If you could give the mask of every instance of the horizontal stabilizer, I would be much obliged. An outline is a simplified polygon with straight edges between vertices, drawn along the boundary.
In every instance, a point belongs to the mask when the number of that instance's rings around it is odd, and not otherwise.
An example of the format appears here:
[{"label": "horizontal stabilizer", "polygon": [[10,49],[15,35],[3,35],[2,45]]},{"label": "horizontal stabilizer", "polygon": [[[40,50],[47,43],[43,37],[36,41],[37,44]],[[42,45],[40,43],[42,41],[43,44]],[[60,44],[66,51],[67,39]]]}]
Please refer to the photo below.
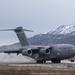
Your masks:
[{"label": "horizontal stabilizer", "polygon": [[1,31],[14,31],[14,29],[2,29],[4,30],[0,30]]},{"label": "horizontal stabilizer", "polygon": [[[15,31],[15,29],[2,29],[4,30],[0,30],[1,31]],[[22,30],[25,31],[34,32],[32,30],[24,29]],[[19,28],[19,27],[18,26],[18,28]]]}]

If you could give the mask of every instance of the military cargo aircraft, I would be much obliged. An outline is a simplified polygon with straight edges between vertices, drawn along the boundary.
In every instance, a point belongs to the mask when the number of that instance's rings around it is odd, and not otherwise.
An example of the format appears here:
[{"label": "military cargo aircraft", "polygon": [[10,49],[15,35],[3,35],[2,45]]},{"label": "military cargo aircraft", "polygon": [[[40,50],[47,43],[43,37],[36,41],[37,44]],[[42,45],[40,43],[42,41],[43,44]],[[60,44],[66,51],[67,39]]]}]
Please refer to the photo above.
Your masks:
[{"label": "military cargo aircraft", "polygon": [[60,63],[61,61],[62,60],[71,58],[75,56],[75,46],[74,46],[70,44],[55,44],[47,46],[37,45],[31,45],[28,40],[24,32],[24,31],[28,31],[33,32],[31,30],[23,29],[22,27],[18,27],[14,29],[8,29],[0,30],[1,31],[14,31],[16,34],[22,46],[20,48],[8,50],[2,50],[4,49],[0,50],[0,52],[9,53],[10,54],[11,53],[15,53],[19,54],[20,53],[24,56],[28,56],[36,60],[36,63],[46,63],[46,61],[52,61],[52,63]]}]

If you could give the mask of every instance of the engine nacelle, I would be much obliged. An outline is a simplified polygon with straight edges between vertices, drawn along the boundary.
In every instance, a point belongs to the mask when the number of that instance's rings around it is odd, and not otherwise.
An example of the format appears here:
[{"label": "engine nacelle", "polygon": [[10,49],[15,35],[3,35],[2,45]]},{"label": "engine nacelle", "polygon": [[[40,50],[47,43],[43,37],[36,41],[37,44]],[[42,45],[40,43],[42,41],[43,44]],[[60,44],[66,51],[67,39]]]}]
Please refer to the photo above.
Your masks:
[{"label": "engine nacelle", "polygon": [[23,50],[22,53],[23,55],[32,56],[32,50]]},{"label": "engine nacelle", "polygon": [[49,55],[50,53],[50,49],[49,48],[47,49],[44,48],[40,50],[40,53],[43,54]]}]

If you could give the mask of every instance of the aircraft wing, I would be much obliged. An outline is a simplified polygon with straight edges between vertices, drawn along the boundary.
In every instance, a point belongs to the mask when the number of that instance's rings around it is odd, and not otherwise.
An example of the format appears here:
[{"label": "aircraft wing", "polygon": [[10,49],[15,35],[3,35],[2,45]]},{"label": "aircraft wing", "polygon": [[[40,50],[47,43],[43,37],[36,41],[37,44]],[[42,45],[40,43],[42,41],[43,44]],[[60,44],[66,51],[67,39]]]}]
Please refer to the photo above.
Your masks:
[{"label": "aircraft wing", "polygon": [[0,49],[0,53],[21,53],[20,49],[19,48],[17,49]]},{"label": "aircraft wing", "polygon": [[38,53],[45,55],[49,55],[51,50],[51,47],[47,46],[43,47],[45,46],[24,46],[26,47],[22,47],[13,49],[0,49],[0,53],[9,53],[7,54],[14,53],[18,53],[16,54],[22,53],[22,55],[33,56],[36,54],[40,54]]}]

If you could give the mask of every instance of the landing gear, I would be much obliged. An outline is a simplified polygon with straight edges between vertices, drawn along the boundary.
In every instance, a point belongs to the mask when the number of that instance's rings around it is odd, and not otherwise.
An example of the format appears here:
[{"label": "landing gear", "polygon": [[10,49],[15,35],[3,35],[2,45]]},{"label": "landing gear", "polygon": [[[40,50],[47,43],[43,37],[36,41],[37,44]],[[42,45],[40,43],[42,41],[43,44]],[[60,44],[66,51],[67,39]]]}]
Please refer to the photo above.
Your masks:
[{"label": "landing gear", "polygon": [[52,63],[61,63],[61,60],[52,60]]},{"label": "landing gear", "polygon": [[74,60],[71,60],[71,62],[74,62]]},{"label": "landing gear", "polygon": [[40,63],[46,63],[46,60],[38,60],[35,62]]}]

